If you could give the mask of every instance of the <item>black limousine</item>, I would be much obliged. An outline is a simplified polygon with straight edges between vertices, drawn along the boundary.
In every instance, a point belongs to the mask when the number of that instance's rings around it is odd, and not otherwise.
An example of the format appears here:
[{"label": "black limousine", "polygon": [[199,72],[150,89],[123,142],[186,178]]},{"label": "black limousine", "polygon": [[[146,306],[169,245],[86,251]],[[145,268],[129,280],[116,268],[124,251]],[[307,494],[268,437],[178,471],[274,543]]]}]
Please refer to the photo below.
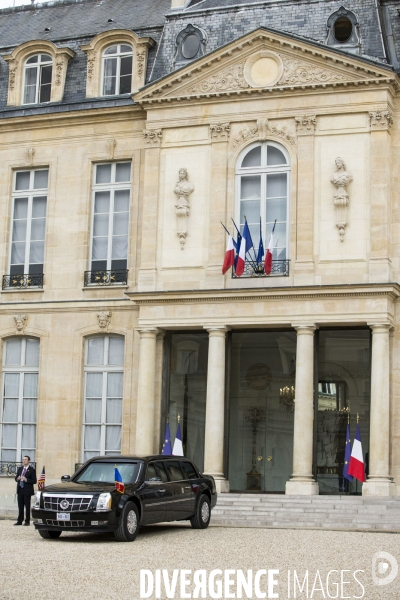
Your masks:
[{"label": "black limousine", "polygon": [[[72,476],[64,475],[61,479],[61,483],[47,486],[41,491],[36,492],[35,502],[32,511],[35,527],[44,539],[57,539],[63,531],[82,531],[113,532],[117,540],[127,542],[135,540],[140,526],[163,522],[189,520],[193,528],[203,529],[209,526],[211,510],[216,505],[217,495],[213,477],[201,474],[193,462],[182,457],[158,455],[146,457],[119,456],[101,456],[90,459]],[[122,479],[123,485],[115,485],[115,466]]]}]

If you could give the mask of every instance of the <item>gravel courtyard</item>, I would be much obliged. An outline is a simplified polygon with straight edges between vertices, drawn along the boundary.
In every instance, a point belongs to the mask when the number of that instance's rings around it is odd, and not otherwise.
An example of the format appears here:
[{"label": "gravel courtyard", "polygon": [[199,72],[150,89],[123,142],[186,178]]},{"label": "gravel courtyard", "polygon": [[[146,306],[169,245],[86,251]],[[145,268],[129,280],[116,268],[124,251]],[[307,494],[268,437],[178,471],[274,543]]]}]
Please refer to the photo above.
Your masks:
[{"label": "gravel courtyard", "polygon": [[[209,574],[214,569],[248,570],[279,569],[278,584],[273,590],[279,593],[279,598],[288,598],[288,570],[296,572],[302,584],[307,568],[309,572],[309,594],[297,592],[296,598],[361,597],[370,600],[400,600],[400,574],[391,584],[384,586],[373,585],[371,570],[372,558],[375,552],[384,551],[390,553],[400,562],[400,535],[394,534],[297,530],[247,529],[211,527],[204,531],[193,530],[185,525],[168,525],[143,528],[134,543],[116,543],[112,535],[65,533],[56,541],[42,540],[33,527],[13,527],[13,521],[4,520],[0,522],[0,599],[5,600],[21,600],[29,597],[44,600],[77,600],[120,599],[140,600],[140,569],[168,569],[170,578],[174,569],[206,569]],[[343,581],[353,581],[337,593],[333,585],[329,589],[331,596],[327,595],[326,578],[329,571],[347,570]],[[365,570],[357,575],[365,590],[354,581],[352,571]],[[311,597],[311,591],[318,570],[323,586],[317,583]],[[330,582],[340,581],[340,574],[332,573]],[[163,600],[167,597],[163,586],[160,594]],[[174,597],[181,598],[179,584]],[[290,598],[295,597],[292,584]],[[236,594],[236,583],[230,590]]]}]

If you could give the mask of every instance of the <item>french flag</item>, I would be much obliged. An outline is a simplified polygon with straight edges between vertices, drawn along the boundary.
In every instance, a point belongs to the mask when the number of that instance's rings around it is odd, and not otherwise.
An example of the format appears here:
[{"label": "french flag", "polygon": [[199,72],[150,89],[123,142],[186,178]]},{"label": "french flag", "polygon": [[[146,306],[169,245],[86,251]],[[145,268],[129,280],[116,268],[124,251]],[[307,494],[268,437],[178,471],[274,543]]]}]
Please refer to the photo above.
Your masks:
[{"label": "french flag", "polygon": [[264,269],[266,274],[268,275],[271,273],[272,267],[273,245],[273,237],[276,224],[276,221],[275,221],[271,234],[268,246],[266,256],[265,254]]},{"label": "french flag", "polygon": [[352,476],[356,479],[361,482],[365,482],[365,469],[364,460],[361,441],[360,428],[357,422],[357,427],[352,449],[348,471],[348,474]]},{"label": "french flag", "polygon": [[241,276],[243,274],[245,266],[245,261],[246,253],[253,247],[253,243],[247,221],[246,219],[242,235],[237,263],[236,268],[236,272],[235,270],[237,276]]},{"label": "french flag", "polygon": [[222,269],[222,273],[224,274],[234,265],[235,259],[235,248],[232,236],[229,233],[229,237],[226,252],[224,261]]},{"label": "french flag", "polygon": [[175,439],[173,448],[172,453],[175,456],[184,456],[181,431],[180,423],[178,421],[178,426]]}]

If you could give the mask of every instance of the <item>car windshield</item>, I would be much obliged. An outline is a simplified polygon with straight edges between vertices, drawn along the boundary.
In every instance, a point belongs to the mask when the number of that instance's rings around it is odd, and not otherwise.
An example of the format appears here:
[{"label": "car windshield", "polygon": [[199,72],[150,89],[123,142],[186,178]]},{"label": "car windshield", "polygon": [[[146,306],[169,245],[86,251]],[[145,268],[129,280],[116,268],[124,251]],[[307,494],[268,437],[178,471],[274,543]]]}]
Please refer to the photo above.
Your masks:
[{"label": "car windshield", "polygon": [[141,463],[135,462],[130,463],[126,462],[94,462],[87,465],[85,469],[78,475],[74,482],[79,483],[97,483],[101,482],[108,483],[115,483],[115,474],[114,467],[117,467],[122,478],[123,483],[132,483],[136,481],[140,468]]}]

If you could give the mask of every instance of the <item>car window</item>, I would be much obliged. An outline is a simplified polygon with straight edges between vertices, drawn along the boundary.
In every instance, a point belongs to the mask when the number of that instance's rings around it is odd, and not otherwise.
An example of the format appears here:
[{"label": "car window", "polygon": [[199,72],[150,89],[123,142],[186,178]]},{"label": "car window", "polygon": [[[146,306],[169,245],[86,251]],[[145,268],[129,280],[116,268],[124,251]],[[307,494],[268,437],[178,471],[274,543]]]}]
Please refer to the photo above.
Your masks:
[{"label": "car window", "polygon": [[170,475],[171,480],[174,481],[182,481],[184,478],[183,474],[178,461],[168,461],[165,463],[168,471]]},{"label": "car window", "polygon": [[196,479],[199,477],[198,476],[193,466],[190,462],[180,462],[184,475],[185,473],[185,479]]},{"label": "car window", "polygon": [[154,463],[150,463],[149,465],[148,463],[146,474],[146,481],[148,481],[153,478],[158,476],[156,472],[155,464]]},{"label": "car window", "polygon": [[140,466],[138,463],[115,462],[100,462],[96,461],[87,465],[84,469],[73,481],[80,483],[115,483],[115,466],[117,467],[124,483],[131,483],[136,481]]},{"label": "car window", "polygon": [[158,462],[156,463],[155,464],[158,472],[158,476],[161,478],[162,482],[168,482],[168,478],[166,470],[164,465],[162,462]]}]

